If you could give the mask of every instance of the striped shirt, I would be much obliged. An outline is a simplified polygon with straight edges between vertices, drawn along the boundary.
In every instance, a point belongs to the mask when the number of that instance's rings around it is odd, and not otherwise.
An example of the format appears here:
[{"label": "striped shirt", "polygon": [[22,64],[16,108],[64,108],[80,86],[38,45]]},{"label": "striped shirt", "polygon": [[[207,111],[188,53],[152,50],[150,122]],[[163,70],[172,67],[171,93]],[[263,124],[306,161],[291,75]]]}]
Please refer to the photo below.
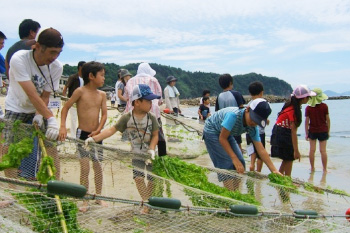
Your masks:
[{"label": "striped shirt", "polygon": [[[155,77],[147,76],[138,76],[131,78],[127,83],[124,90],[124,94],[123,96],[128,100],[127,103],[126,107],[125,112],[130,112],[133,108],[131,100],[131,96],[133,91],[134,86],[140,84],[145,84],[149,86],[152,92],[156,95],[162,96],[162,90],[160,85],[158,81]],[[162,97],[160,100],[156,99],[152,100],[152,106],[151,111],[157,118],[161,118],[159,104],[162,100]]]},{"label": "striped shirt", "polygon": [[237,107],[227,107],[216,112],[205,121],[204,131],[207,133],[215,134],[219,135],[222,128],[224,128],[231,132],[229,133],[234,136],[238,136],[246,132],[249,134],[253,141],[260,141],[259,131],[257,126],[253,127],[243,125],[243,121],[244,115],[246,108],[240,109]]}]

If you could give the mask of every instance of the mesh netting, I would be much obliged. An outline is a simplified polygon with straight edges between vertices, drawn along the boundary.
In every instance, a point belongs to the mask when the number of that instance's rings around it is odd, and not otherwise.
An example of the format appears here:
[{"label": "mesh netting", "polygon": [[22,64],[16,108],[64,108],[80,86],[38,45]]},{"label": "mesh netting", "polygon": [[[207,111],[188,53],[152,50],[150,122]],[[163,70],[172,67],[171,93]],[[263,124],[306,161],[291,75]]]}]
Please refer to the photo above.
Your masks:
[{"label": "mesh netting", "polygon": [[[180,159],[168,156],[157,158],[152,166],[145,166],[144,162],[147,158],[140,155],[132,154],[129,150],[130,144],[123,139],[123,135],[118,133],[104,141],[103,145],[96,144],[86,149],[82,141],[70,138],[63,142],[47,142],[37,145],[41,141],[35,136],[33,126],[2,121],[0,125],[2,132],[2,158],[0,177],[0,230],[6,232],[64,232],[64,228],[69,232],[350,232],[350,224],[345,218],[345,211],[349,206],[349,197],[345,194],[341,195],[303,182],[294,182],[292,187],[273,183],[266,176],[256,173],[248,173],[241,175],[234,172],[187,163]],[[170,149],[169,154],[175,154],[182,150],[184,157],[193,150],[199,150],[201,154],[205,153],[200,137],[196,131],[191,132],[183,125],[178,123],[164,127]],[[52,188],[61,195],[48,194],[49,185],[44,184],[54,176],[56,180],[64,181],[62,186]],[[85,186],[88,194],[80,196],[73,194],[81,192],[81,188],[78,184]],[[20,156],[31,154],[24,161]],[[110,120],[109,125],[115,123],[115,118]],[[151,202],[152,198],[158,198],[158,202]],[[183,146],[184,141],[190,141],[190,144]],[[52,160],[45,158],[52,155]],[[18,168],[8,168],[13,165]]]}]

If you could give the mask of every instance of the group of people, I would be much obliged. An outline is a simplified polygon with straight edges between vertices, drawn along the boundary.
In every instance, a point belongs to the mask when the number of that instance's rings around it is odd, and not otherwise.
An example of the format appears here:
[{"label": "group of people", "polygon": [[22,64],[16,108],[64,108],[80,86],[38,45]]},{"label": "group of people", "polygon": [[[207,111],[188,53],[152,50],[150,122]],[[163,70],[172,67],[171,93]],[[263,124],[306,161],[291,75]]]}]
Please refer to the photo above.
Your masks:
[{"label": "group of people", "polygon": [[[106,93],[97,89],[104,85],[105,71],[103,64],[94,61],[78,63],[78,73],[70,77],[62,93],[68,97],[61,112],[60,126],[48,106],[51,94],[56,98],[63,67],[57,59],[62,51],[65,42],[60,32],[53,28],[43,30],[36,41],[34,39],[41,25],[33,20],[24,20],[19,27],[20,40],[9,49],[10,56],[6,56],[5,67],[10,83],[5,102],[5,112],[4,119],[10,121],[20,120],[25,123],[31,124],[35,122],[46,129],[45,135],[48,140],[65,140],[67,136],[66,120],[69,110],[72,120],[79,125],[71,129],[77,139],[85,140],[85,146],[78,147],[81,170],[80,182],[88,188],[89,161],[92,160],[95,177],[96,194],[101,194],[103,180],[101,163],[103,153],[95,153],[95,150],[89,151],[85,147],[92,143],[100,143],[118,131],[127,133],[133,153],[148,155],[147,159],[133,159],[133,177],[142,199],[146,200],[150,197],[153,187],[153,178],[148,175],[146,185],[144,170],[152,170],[152,158],[166,155],[166,143],[162,127],[160,108],[163,102],[161,86],[155,77],[156,71],[147,63],[142,63],[138,66],[137,73],[133,78],[128,70],[122,68],[118,73],[120,82],[116,83],[115,101],[119,100],[118,107],[125,108],[124,113],[115,125],[108,129],[103,130],[107,117]],[[272,146],[271,155],[283,159],[282,164],[279,170],[274,166],[264,145],[265,139],[264,128],[269,123],[268,118],[271,112],[270,104],[263,97],[263,85],[259,82],[253,82],[248,86],[253,100],[246,105],[244,98],[239,92],[233,90],[233,77],[227,73],[219,76],[219,83],[223,90],[217,98],[214,114],[210,112],[210,91],[205,89],[198,112],[200,119],[205,120],[203,136],[209,155],[215,167],[225,169],[233,169],[240,173],[245,172],[245,162],[243,158],[241,145],[242,141],[241,134],[247,133],[247,139],[254,149],[250,150],[253,163],[250,168],[254,170],[255,159],[258,158],[258,170],[261,170],[262,161],[267,165],[271,172],[286,175],[291,175],[293,160],[300,159],[296,132],[302,121],[300,106],[311,100],[310,107],[306,112],[306,130],[314,154],[316,139],[320,140],[322,159],[326,165],[325,142],[329,135],[330,122],[326,105],[321,103],[324,97],[321,90],[321,97],[304,86],[299,86],[294,90],[290,100],[283,107],[274,126],[271,141]],[[170,113],[181,114],[179,99],[180,94],[175,85],[177,80],[174,76],[169,76],[164,90],[165,102]],[[27,178],[35,177],[38,158],[30,155],[27,166],[23,166],[20,176]],[[232,179],[219,176],[225,187],[232,188]],[[0,31],[0,48],[6,38]],[[81,211],[87,211],[89,203],[85,202]],[[54,162],[59,165],[58,155]],[[9,172],[7,174],[12,177],[17,175]],[[107,205],[102,201],[97,202],[101,205]],[[326,121],[326,126],[318,127]],[[314,161],[310,150],[310,160]],[[318,115],[322,110],[323,116]],[[10,138],[6,138],[9,144]]]},{"label": "group of people", "polygon": [[[282,160],[279,170],[273,164],[265,147],[265,127],[269,122],[268,118],[271,113],[271,109],[269,104],[263,97],[264,88],[262,83],[257,81],[251,83],[248,88],[252,100],[246,104],[242,95],[238,92],[233,90],[233,77],[227,73],[219,77],[219,83],[223,90],[217,97],[215,107],[215,112],[210,115],[210,103],[206,102],[210,93],[208,90],[203,91],[203,95],[198,112],[200,119],[205,120],[203,136],[209,155],[215,167],[220,169],[235,170],[239,173],[245,172],[245,161],[242,154],[242,149],[241,145],[242,141],[241,135],[246,132],[247,148],[247,153],[251,156],[250,171],[255,171],[255,165],[259,173],[262,169],[263,161],[267,165],[271,172],[283,175],[291,176],[293,161],[301,158],[298,146],[297,130],[302,121],[301,105],[308,103],[305,113],[305,130],[306,138],[310,143],[310,149],[309,156],[311,167],[311,172],[315,171],[314,161],[315,159],[316,143],[317,139],[320,143],[320,150],[324,172],[327,172],[327,160],[326,143],[329,137],[330,127],[330,120],[327,105],[321,101],[328,98],[319,87],[311,91],[306,85],[300,85],[294,89],[290,99],[285,103],[282,109],[279,113],[273,128],[271,138],[271,156]],[[230,189],[234,189],[234,178],[218,174],[219,181],[223,181],[224,186]]]}]

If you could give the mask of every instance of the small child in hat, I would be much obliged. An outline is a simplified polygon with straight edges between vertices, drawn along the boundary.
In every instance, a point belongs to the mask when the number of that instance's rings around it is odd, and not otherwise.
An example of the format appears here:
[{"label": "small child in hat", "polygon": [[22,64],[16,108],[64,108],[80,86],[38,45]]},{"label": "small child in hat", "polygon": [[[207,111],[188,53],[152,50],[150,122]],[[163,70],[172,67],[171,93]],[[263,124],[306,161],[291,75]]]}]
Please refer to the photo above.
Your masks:
[{"label": "small child in hat", "polygon": [[322,92],[322,89],[318,88],[312,89],[317,95],[310,98],[307,105],[305,112],[305,134],[306,140],[308,140],[310,144],[309,157],[311,168],[311,172],[315,171],[314,163],[315,159],[316,143],[318,139],[319,143],[319,150],[320,150],[323,167],[323,172],[327,172],[327,152],[326,147],[329,136],[330,128],[330,121],[328,109],[328,105],[321,101],[328,99],[328,96]]}]

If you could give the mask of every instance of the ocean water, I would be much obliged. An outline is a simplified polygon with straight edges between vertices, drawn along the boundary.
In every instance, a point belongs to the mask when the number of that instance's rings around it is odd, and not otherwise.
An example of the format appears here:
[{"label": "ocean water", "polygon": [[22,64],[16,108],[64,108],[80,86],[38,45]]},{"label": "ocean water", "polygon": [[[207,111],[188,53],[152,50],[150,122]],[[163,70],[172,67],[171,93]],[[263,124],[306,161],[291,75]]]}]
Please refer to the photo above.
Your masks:
[{"label": "ocean water", "polygon": [[[317,142],[315,163],[316,171],[315,173],[310,173],[310,166],[308,157],[309,149],[309,142],[305,140],[305,126],[304,128],[305,118],[304,116],[306,104],[302,106],[303,121],[301,125],[298,129],[298,144],[302,157],[301,162],[295,161],[293,166],[292,177],[313,183],[316,185],[340,189],[350,193],[350,120],[350,99],[344,100],[327,100],[324,102],[328,105],[331,124],[330,137],[327,143],[328,163],[328,173],[323,175],[321,159]],[[269,142],[273,126],[276,120],[278,112],[282,109],[283,103],[271,103],[272,112],[269,118],[270,123],[265,129],[267,144]],[[183,109],[183,115],[191,117],[196,117],[197,115],[198,107],[191,107],[189,108]],[[281,160],[273,158],[273,161],[276,167],[279,168]],[[262,173],[268,174],[269,170],[264,166]],[[210,165],[204,163],[211,163],[210,158],[208,162],[204,162],[203,165]],[[211,111],[214,112],[214,107],[211,107]]]}]

